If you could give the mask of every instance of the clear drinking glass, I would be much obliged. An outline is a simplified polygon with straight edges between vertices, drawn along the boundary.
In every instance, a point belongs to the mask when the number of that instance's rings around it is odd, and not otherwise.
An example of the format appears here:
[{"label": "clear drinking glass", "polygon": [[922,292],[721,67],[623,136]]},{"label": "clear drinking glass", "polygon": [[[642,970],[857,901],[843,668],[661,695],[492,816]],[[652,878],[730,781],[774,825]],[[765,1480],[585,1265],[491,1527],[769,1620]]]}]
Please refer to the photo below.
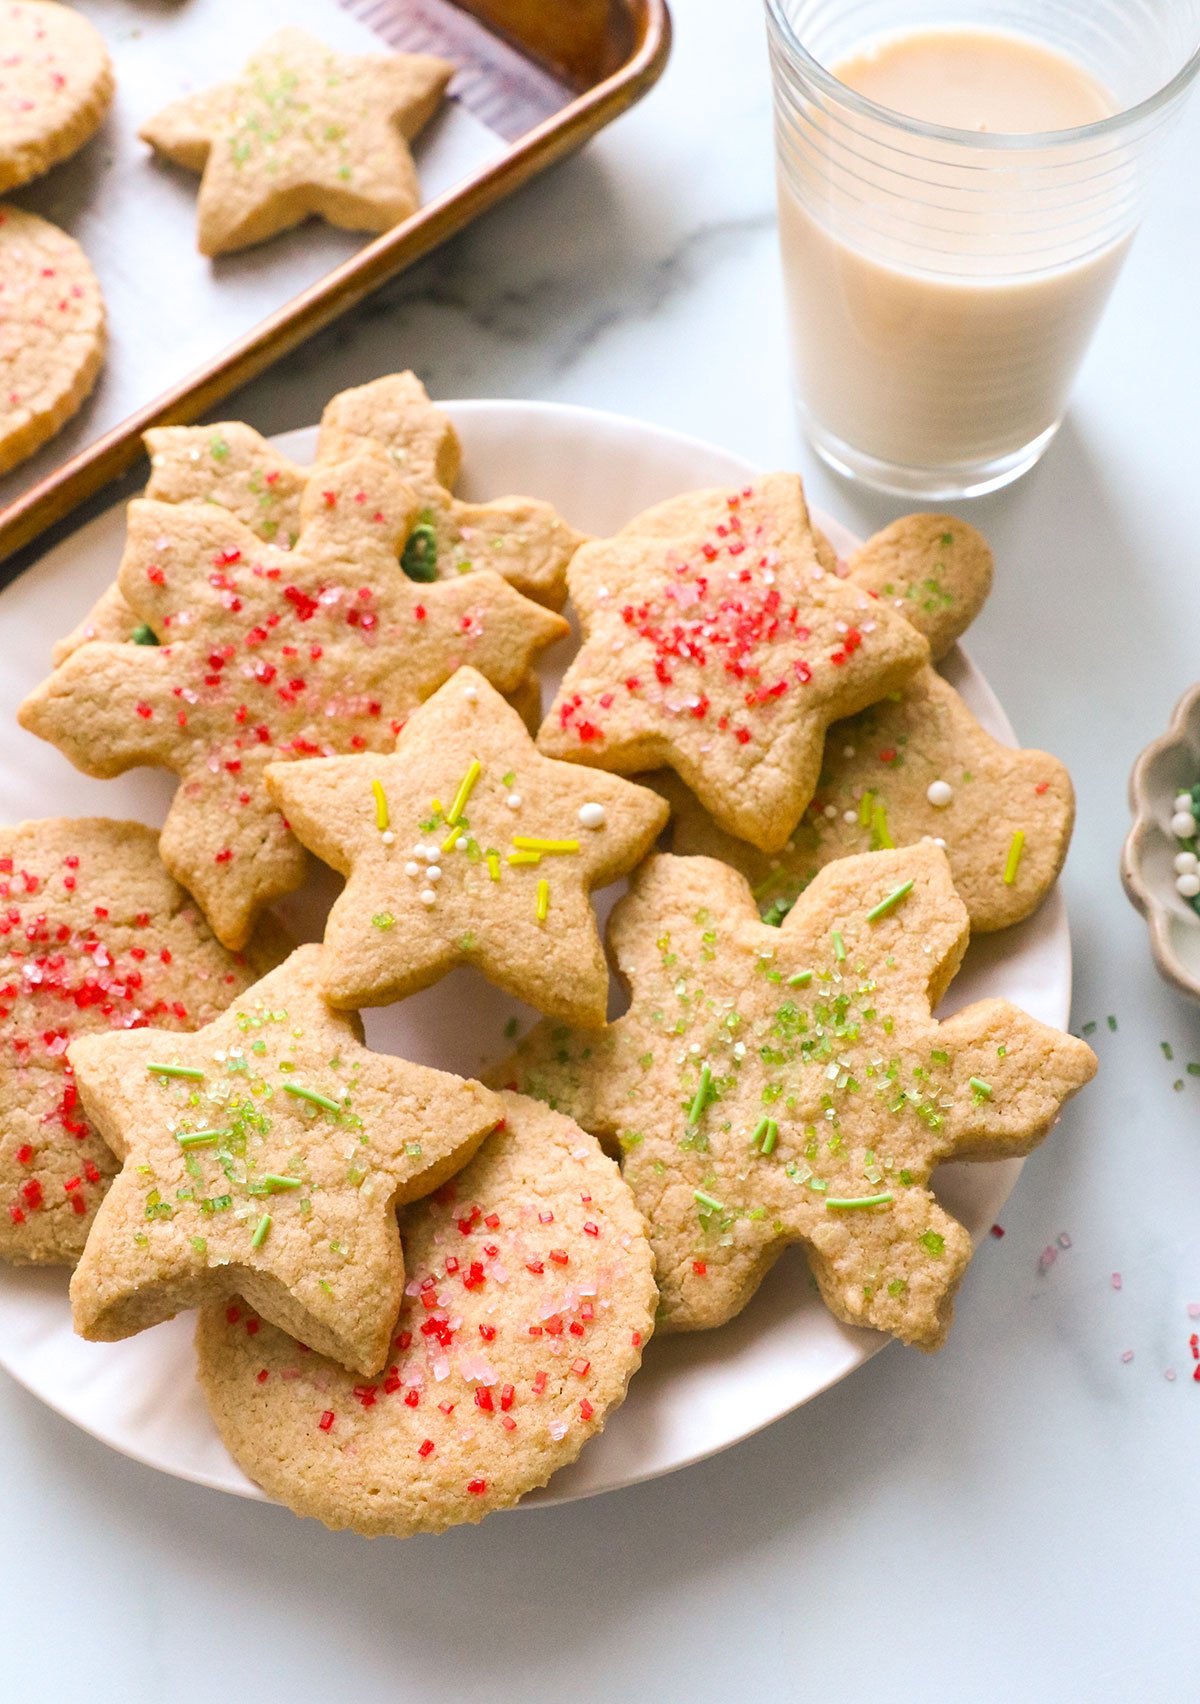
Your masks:
[{"label": "clear drinking glass", "polygon": [[[1075,375],[1137,228],[1152,160],[1200,68],[1200,0],[766,0],[775,96],[780,228],[797,397],[806,430],[818,452],[838,470],[899,494],[941,498],[980,494],[1011,482],[1035,463],[1061,423]],[[1011,31],[1072,58],[1108,93],[1119,111],[1082,128],[1022,135],[956,130],[903,117],[851,90],[827,70],[880,36],[921,29],[965,28]]]}]

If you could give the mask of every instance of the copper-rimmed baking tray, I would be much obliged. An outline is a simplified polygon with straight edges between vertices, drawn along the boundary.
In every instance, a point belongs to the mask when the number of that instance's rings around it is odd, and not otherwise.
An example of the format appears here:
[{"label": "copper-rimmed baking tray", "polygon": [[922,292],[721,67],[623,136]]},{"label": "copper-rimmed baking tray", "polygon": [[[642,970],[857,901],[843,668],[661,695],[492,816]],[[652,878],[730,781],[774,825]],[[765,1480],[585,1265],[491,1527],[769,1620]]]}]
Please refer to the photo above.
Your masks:
[{"label": "copper-rimmed baking tray", "polygon": [[189,423],[554,162],[574,151],[644,94],[660,76],[669,53],[671,26],[666,0],[339,0],[345,9],[397,50],[434,52],[458,62],[454,97],[508,144],[499,156],[420,208],[412,217],[364,246],[171,388],[148,401],[0,510],[0,561],[26,545],[139,460],[142,433],[156,425]]}]

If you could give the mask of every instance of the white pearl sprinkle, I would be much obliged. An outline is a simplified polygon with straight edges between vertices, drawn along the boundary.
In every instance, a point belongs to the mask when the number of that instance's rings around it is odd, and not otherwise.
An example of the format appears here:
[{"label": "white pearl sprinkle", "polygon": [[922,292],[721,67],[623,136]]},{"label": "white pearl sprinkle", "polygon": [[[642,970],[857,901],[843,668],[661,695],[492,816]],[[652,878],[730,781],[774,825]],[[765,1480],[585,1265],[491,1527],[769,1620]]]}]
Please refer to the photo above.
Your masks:
[{"label": "white pearl sprinkle", "polygon": [[1174,866],[1176,873],[1182,875],[1192,873],[1196,871],[1200,862],[1195,853],[1188,851],[1182,851],[1174,858]]},{"label": "white pearl sprinkle", "polygon": [[847,759],[853,759],[856,754],[856,748],[851,745],[847,745],[843,750],[843,756]]},{"label": "white pearl sprinkle", "polygon": [[832,805],[828,805],[824,809],[823,813],[825,818],[830,821],[836,820],[837,814],[836,806]]},{"label": "white pearl sprinkle", "polygon": [[852,810],[848,810],[843,813],[843,822],[847,825],[853,825],[857,823],[858,819],[858,813]]},{"label": "white pearl sprinkle", "polygon": [[425,849],[423,843],[417,843],[412,848],[412,857],[419,860],[423,860],[425,855]]},{"label": "white pearl sprinkle", "polygon": [[935,780],[928,786],[926,795],[929,804],[936,808],[944,808],[949,805],[953,797],[953,788],[943,780]]},{"label": "white pearl sprinkle", "polygon": [[405,875],[411,879],[416,879],[420,872],[421,866],[415,861],[409,860],[405,866]]},{"label": "white pearl sprinkle", "polygon": [[1196,834],[1196,820],[1190,811],[1180,811],[1172,817],[1171,828],[1172,832],[1177,838],[1186,840],[1194,838]]},{"label": "white pearl sprinkle", "polygon": [[933,844],[944,850],[946,849],[946,841],[940,837],[933,837]]},{"label": "white pearl sprinkle", "polygon": [[1181,896],[1190,899],[1200,895],[1200,873],[1191,872],[1178,875],[1176,879],[1176,887]]},{"label": "white pearl sprinkle", "polygon": [[519,793],[513,792],[507,796],[505,802],[508,809],[515,811],[521,807],[522,801],[522,797]]},{"label": "white pearl sprinkle", "polygon": [[426,879],[431,883],[435,883],[441,880],[442,872],[441,867],[435,864],[427,867],[426,872]]},{"label": "white pearl sprinkle", "polygon": [[381,838],[382,844],[389,847],[393,845],[395,840],[394,832],[389,829],[382,831]]},{"label": "white pearl sprinkle", "polygon": [[1191,815],[1193,808],[1193,800],[1191,794],[1187,793],[1181,793],[1174,799],[1173,810],[1178,813],[1187,812]]},{"label": "white pearl sprinkle", "polygon": [[578,812],[578,820],[583,827],[590,829],[598,829],[604,825],[606,818],[606,814],[604,806],[597,802],[587,802],[581,806]]},{"label": "white pearl sprinkle", "polygon": [[478,691],[475,686],[470,684],[464,687],[463,696],[466,701],[472,703],[476,702],[478,698]]},{"label": "white pearl sprinkle", "polygon": [[426,888],[421,891],[420,897],[421,901],[426,907],[430,907],[434,905],[436,901],[436,892],[431,888]]},{"label": "white pearl sprinkle", "polygon": [[455,844],[455,850],[461,853],[467,853],[469,842],[467,837],[460,835]]}]

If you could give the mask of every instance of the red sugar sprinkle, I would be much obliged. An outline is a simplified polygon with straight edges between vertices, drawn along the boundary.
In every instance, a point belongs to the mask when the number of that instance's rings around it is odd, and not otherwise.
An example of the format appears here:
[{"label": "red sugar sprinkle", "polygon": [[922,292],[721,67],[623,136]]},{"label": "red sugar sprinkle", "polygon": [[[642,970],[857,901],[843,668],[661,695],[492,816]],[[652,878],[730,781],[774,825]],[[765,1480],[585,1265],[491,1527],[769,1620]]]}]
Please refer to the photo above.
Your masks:
[{"label": "red sugar sprinkle", "polygon": [[262,1368],[256,1376],[258,1384],[261,1384],[267,1382],[269,1375],[268,1369]]},{"label": "red sugar sprinkle", "polygon": [[631,1342],[633,1347],[638,1348],[642,1346],[642,1337],[641,1333],[637,1331],[633,1331],[631,1335]]},{"label": "red sugar sprinkle", "polygon": [[38,1210],[44,1204],[44,1197],[42,1185],[38,1179],[34,1178],[26,1181],[22,1186],[20,1192],[27,1206],[32,1210]]},{"label": "red sugar sprinkle", "polygon": [[320,1430],[327,1433],[330,1431],[334,1423],[335,1417],[334,1412],[326,1410],[321,1415],[318,1424]]},{"label": "red sugar sprinkle", "polygon": [[482,1495],[486,1493],[487,1489],[487,1481],[481,1478],[475,1478],[468,1481],[466,1489],[470,1494],[477,1495]]},{"label": "red sugar sprinkle", "polygon": [[571,1371],[579,1377],[585,1377],[590,1369],[590,1361],[585,1359],[578,1359],[571,1364]]},{"label": "red sugar sprinkle", "polygon": [[990,1228],[990,1234],[998,1240],[1003,1238],[1005,1234],[1004,1228],[998,1224],[993,1224]]},{"label": "red sugar sprinkle", "polygon": [[420,1457],[427,1458],[434,1453],[435,1447],[433,1440],[426,1438],[419,1447],[417,1452]]},{"label": "red sugar sprinkle", "polygon": [[531,1387],[532,1393],[539,1396],[544,1392],[547,1382],[547,1375],[545,1371],[539,1371],[532,1380]]},{"label": "red sugar sprinkle", "polygon": [[228,1324],[235,1324],[240,1320],[241,1316],[240,1309],[234,1305],[230,1305],[226,1311],[226,1319]]},{"label": "red sugar sprinkle", "polygon": [[583,1226],[584,1233],[594,1237],[598,1237],[600,1233],[598,1225],[592,1221],[586,1221]]},{"label": "red sugar sprinkle", "polygon": [[581,1417],[585,1422],[590,1420],[594,1414],[594,1407],[587,1398],[581,1400],[580,1405],[580,1413]]},{"label": "red sugar sprinkle", "polygon": [[692,1268],[695,1275],[700,1276],[705,1276],[707,1272],[707,1267],[706,1262],[699,1260],[694,1260],[692,1264]]}]

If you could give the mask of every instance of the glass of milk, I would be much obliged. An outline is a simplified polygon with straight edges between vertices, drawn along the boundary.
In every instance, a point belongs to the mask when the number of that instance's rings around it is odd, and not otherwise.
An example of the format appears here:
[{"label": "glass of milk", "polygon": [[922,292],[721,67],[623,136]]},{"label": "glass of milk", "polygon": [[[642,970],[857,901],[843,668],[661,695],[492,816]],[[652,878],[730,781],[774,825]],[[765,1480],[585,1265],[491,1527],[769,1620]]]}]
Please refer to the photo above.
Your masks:
[{"label": "glass of milk", "polygon": [[1075,375],[1136,230],[1150,164],[1200,67],[1200,0],[766,0],[775,91],[780,231],[797,397],[806,430],[818,452],[838,470],[904,496],[955,498],[998,489],[1034,465],[1063,419]]}]

